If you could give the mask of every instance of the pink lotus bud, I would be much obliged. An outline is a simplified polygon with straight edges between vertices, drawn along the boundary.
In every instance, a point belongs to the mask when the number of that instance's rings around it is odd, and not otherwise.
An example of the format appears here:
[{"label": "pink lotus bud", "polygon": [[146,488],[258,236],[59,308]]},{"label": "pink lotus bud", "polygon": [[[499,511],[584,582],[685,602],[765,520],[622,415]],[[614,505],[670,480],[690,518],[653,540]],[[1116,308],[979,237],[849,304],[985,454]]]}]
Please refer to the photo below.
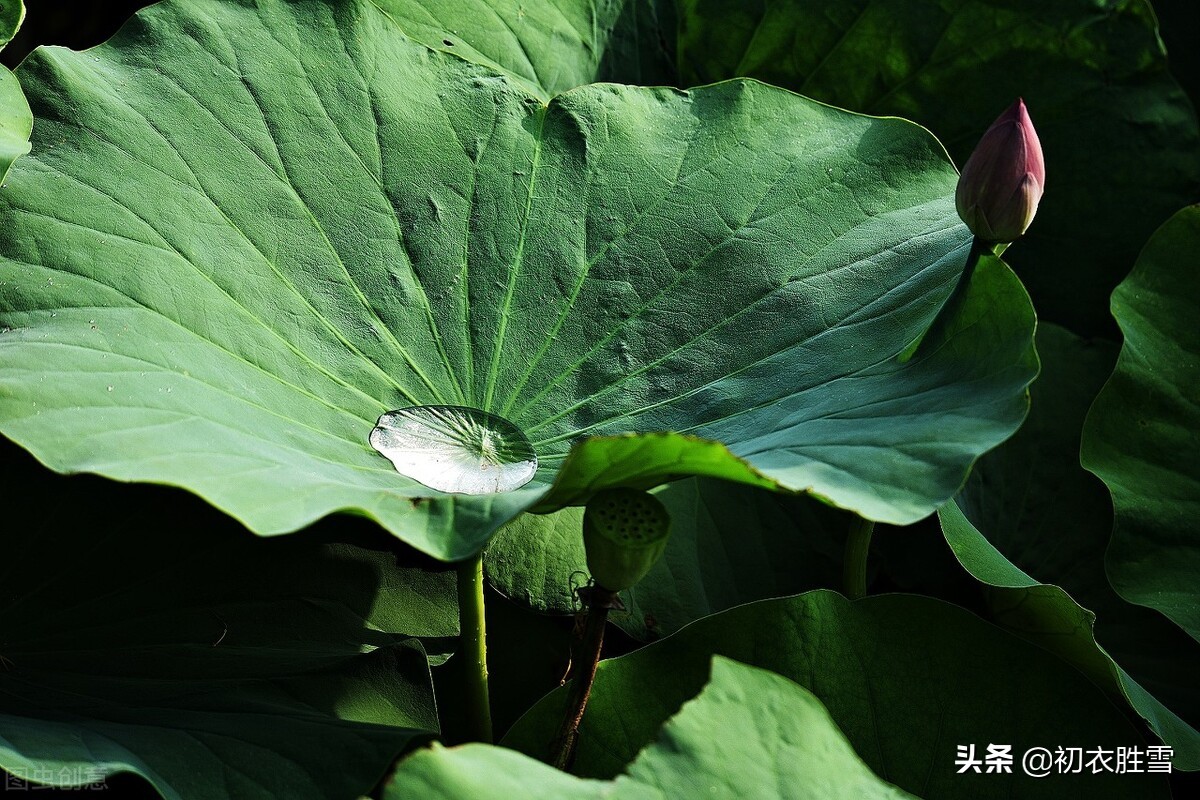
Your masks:
[{"label": "pink lotus bud", "polygon": [[981,241],[988,243],[1008,243],[1020,237],[1032,222],[1044,190],[1045,169],[1040,143],[1022,98],[1017,100],[988,129],[964,166],[956,189],[956,207],[961,218]]}]

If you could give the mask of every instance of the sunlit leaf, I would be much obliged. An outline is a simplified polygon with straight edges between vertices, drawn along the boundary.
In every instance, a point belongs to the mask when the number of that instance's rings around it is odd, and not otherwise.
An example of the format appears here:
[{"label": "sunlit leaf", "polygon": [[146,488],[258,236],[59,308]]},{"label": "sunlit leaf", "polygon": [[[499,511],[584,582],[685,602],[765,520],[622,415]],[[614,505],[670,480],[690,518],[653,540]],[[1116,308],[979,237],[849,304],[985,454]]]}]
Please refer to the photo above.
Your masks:
[{"label": "sunlit leaf", "polygon": [[[1029,299],[1004,264],[986,262],[976,274],[990,299],[955,312],[941,345],[905,362],[894,357],[924,333],[959,280],[971,240],[952,209],[955,173],[936,140],[909,122],[852,115],[749,80],[687,93],[597,84],[543,101],[485,67],[414,44],[371,2],[165,2],[140,13],[112,42],[83,54],[44,48],[20,70],[37,112],[35,155],[20,161],[0,202],[0,428],[55,469],[185,485],[263,534],[289,531],[339,509],[365,514],[417,548],[445,559],[464,558],[522,509],[551,511],[616,482],[647,486],[694,473],[815,494],[875,519],[904,523],[925,516],[954,494],[972,460],[1015,430],[1025,411],[1024,387],[1034,374]],[[539,461],[537,476],[518,492],[446,496],[398,473],[367,441],[381,414],[417,405],[460,406],[503,417],[529,438]],[[610,435],[675,430],[644,439]]]},{"label": "sunlit leaf", "polygon": [[25,11],[23,0],[0,0],[0,50],[11,41],[19,29],[24,19]]},{"label": "sunlit leaf", "polygon": [[30,151],[29,137],[31,132],[33,118],[19,82],[15,75],[0,65],[0,187],[1,187],[14,161]]},{"label": "sunlit leaf", "polygon": [[[32,125],[32,115],[17,78],[4,67],[0,65],[0,185],[1,187],[14,160],[30,151],[29,139]],[[20,27],[25,11],[22,0],[0,0],[0,50],[10,41]]]},{"label": "sunlit leaf", "polygon": [[804,688],[778,675],[716,656],[712,663],[711,681],[663,726],[656,740],[641,751],[622,776],[610,783],[576,778],[512,751],[478,744],[451,749],[437,747],[416,753],[400,764],[385,794],[385,800],[403,800],[416,797],[452,800],[505,800],[512,797],[552,800],[565,797],[594,798],[682,798],[700,791],[708,798],[772,798],[819,797],[825,800],[902,800],[912,796],[880,780],[862,763],[817,698]]}]

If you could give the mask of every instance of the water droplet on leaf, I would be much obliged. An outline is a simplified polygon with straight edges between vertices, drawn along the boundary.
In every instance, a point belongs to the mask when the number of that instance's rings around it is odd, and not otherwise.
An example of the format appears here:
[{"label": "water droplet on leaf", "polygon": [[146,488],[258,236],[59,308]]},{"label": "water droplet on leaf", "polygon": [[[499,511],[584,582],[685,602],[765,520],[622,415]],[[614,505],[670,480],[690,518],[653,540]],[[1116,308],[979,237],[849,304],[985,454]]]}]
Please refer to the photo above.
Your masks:
[{"label": "water droplet on leaf", "polygon": [[528,439],[516,426],[501,417],[476,409],[458,406],[430,405],[400,409],[383,414],[369,436],[371,445],[391,461],[398,472],[430,488],[443,492],[479,495],[515,490],[530,481],[537,470],[537,457]]}]

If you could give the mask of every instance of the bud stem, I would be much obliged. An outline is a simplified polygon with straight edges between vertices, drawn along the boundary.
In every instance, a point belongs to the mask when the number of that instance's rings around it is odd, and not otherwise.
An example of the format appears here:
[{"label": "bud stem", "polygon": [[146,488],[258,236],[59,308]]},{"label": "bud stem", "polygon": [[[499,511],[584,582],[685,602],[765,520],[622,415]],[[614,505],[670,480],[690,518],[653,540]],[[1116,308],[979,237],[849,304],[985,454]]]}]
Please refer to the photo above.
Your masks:
[{"label": "bud stem", "polygon": [[460,637],[461,657],[465,659],[463,692],[467,700],[468,718],[468,740],[491,743],[493,739],[486,656],[485,609],[482,552],[474,557],[458,564],[457,581],[460,619]]},{"label": "bud stem", "polygon": [[567,771],[573,760],[581,722],[588,702],[600,658],[608,612],[617,597],[615,593],[597,586],[583,596],[587,609],[583,630],[573,647],[573,662],[579,669],[572,683],[566,713],[554,743],[553,763],[556,768]]},{"label": "bud stem", "polygon": [[874,528],[874,522],[856,516],[851,523],[845,549],[843,582],[846,595],[851,600],[861,599],[867,595],[867,565],[870,543]]}]

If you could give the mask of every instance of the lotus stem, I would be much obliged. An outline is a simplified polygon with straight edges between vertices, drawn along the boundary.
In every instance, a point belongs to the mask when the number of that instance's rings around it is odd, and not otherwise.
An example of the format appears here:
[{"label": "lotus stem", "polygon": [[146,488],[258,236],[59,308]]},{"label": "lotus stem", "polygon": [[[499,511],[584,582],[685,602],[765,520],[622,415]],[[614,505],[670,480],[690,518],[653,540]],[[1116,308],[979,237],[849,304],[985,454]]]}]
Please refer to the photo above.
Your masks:
[{"label": "lotus stem", "polygon": [[486,654],[486,634],[482,552],[474,557],[459,564],[457,570],[457,583],[460,624],[460,653],[464,661],[464,693],[468,715],[466,734],[469,740],[491,743],[493,739]]},{"label": "lotus stem", "polygon": [[867,564],[871,540],[874,528],[874,522],[857,516],[851,523],[845,548],[843,582],[846,595],[851,600],[861,599],[867,595]]},{"label": "lotus stem", "polygon": [[573,760],[581,722],[588,702],[600,659],[606,622],[609,610],[616,601],[616,593],[599,587],[593,587],[584,596],[584,601],[588,608],[582,634],[576,642],[574,660],[578,670],[572,682],[566,713],[554,743],[553,763],[556,768],[567,772]]}]

